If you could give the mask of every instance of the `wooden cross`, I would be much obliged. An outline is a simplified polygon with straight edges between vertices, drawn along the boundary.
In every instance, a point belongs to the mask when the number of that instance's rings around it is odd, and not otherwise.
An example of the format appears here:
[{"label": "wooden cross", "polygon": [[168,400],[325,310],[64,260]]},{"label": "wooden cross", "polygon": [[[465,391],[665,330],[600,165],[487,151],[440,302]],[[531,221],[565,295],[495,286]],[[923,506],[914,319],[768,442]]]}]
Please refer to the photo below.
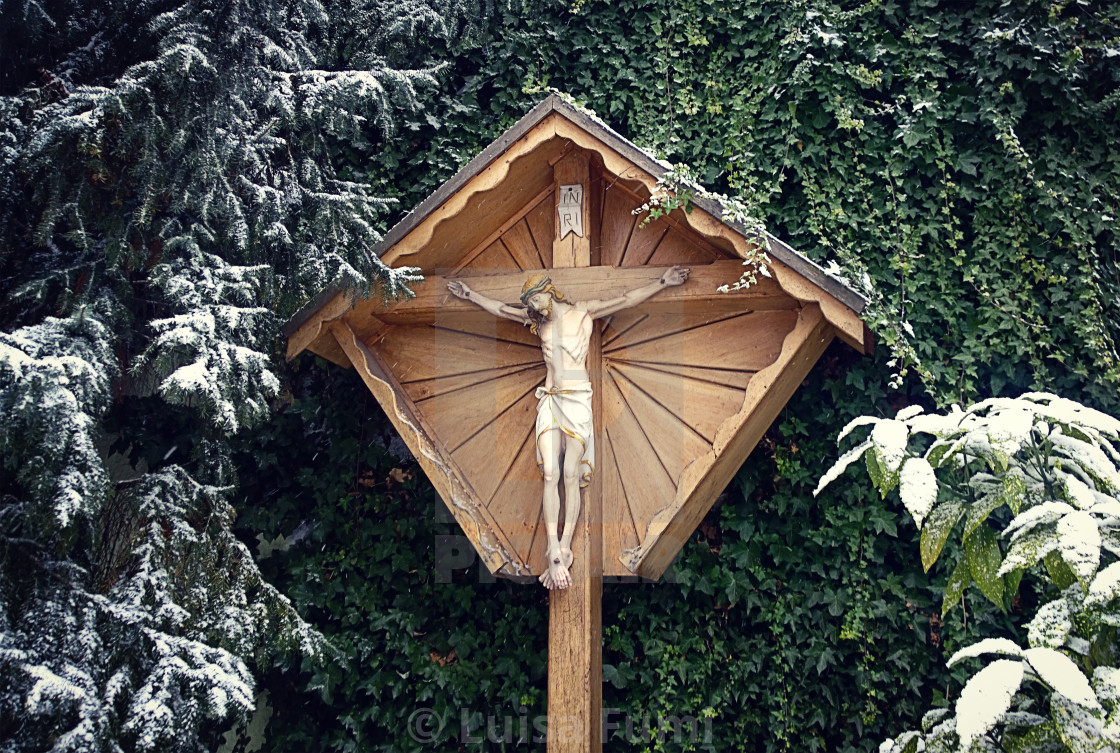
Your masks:
[{"label": "wooden cross", "polygon": [[[550,97],[422,205],[386,238],[383,260],[391,264],[417,264],[428,277],[413,299],[387,305],[329,290],[288,325],[289,357],[305,349],[359,371],[491,572],[535,584],[545,560],[540,477],[535,464],[535,389],[545,377],[539,340],[513,322],[497,319],[447,291],[447,281],[460,280],[489,298],[515,304],[531,270],[547,270],[557,288],[573,301],[607,299],[656,280],[677,263],[691,268],[689,283],[668,290],[594,328],[586,363],[592,381],[597,468],[584,493],[573,545],[572,585],[550,592],[548,710],[549,752],[601,750],[602,644],[601,604],[603,575],[659,578],[835,334],[864,352],[871,344],[857,313],[863,302],[773,238],[771,276],[744,291],[721,295],[716,287],[737,280],[749,240],[718,220],[718,209],[700,202],[690,216],[678,211],[643,228],[630,211],[647,199],[662,168],[601,125]],[[582,203],[572,216],[572,196]]]},{"label": "wooden cross", "polygon": [[[585,491],[572,549],[575,558],[571,571],[572,583],[567,589],[549,591],[548,704],[547,749],[552,753],[601,750],[602,678],[602,473],[596,473]],[[592,260],[590,234],[585,232],[582,237],[571,233],[555,241],[553,249],[553,268],[572,268],[590,271]],[[594,368],[602,359],[601,328],[596,327],[588,353],[588,363],[591,367],[594,392],[593,402],[597,447],[601,447],[603,406],[601,384],[601,368]],[[590,177],[588,157],[578,152],[570,153],[554,166],[554,180],[558,185],[575,184],[588,186]],[[589,191],[585,190],[582,217],[589,217]]]}]

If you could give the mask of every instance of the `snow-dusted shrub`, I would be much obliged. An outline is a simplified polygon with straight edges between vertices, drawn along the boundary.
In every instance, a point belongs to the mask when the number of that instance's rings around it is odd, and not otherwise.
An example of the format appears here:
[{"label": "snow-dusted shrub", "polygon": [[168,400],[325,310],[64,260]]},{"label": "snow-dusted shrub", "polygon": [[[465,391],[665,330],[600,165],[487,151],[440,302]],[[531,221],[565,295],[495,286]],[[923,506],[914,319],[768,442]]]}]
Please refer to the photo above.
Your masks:
[{"label": "snow-dusted shrub", "polygon": [[447,46],[481,8],[451,0],[356,0],[336,7],[313,0],[127,2],[64,0],[50,3],[0,3],[6,66],[0,77],[0,751],[203,751],[254,705],[253,672],[284,656],[315,661],[327,656],[324,641],[262,577],[250,553],[232,532],[238,491],[232,435],[268,417],[282,391],[277,371],[280,320],[331,282],[405,296],[414,270],[388,268],[375,254],[387,201],[361,166],[404,115],[420,115],[419,88],[434,83],[434,49]]},{"label": "snow-dusted shrub", "polygon": [[[882,743],[881,753],[916,753],[920,751],[1099,751],[1120,749],[1120,669],[1116,669],[1120,602],[1120,420],[1053,394],[1029,393],[1015,399],[994,398],[942,415],[927,415],[918,407],[905,408],[894,419],[860,418],[845,427],[839,440],[861,425],[872,427],[866,440],[844,454],[819,482],[817,494],[861,456],[874,483],[884,495],[897,488],[903,503],[921,532],[921,559],[927,571],[937,559],[953,530],[960,530],[964,554],[952,571],[942,606],[943,613],[956,606],[971,583],[1002,609],[1008,605],[1026,571],[1047,581],[1047,600],[1028,625],[1028,644],[1025,648],[1006,638],[990,638],[959,650],[948,664],[984,657],[995,657],[967,681],[953,709],[937,709],[926,716],[921,729]],[[998,532],[991,515],[1006,506],[1010,521]],[[1041,691],[1042,704],[1028,697],[1031,684]]]}]

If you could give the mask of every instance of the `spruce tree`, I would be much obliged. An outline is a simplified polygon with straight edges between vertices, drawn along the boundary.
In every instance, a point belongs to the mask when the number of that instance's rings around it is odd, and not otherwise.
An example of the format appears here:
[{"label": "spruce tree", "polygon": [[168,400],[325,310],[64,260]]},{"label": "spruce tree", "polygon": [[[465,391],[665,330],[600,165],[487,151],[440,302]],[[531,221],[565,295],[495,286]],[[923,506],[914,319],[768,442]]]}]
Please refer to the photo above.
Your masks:
[{"label": "spruce tree", "polygon": [[48,3],[0,1],[0,479],[0,739],[4,750],[203,750],[228,723],[254,707],[253,668],[291,650],[320,659],[330,648],[261,577],[250,552],[230,531],[240,499],[229,444],[232,435],[266,418],[281,388],[276,375],[279,321],[316,290],[336,280],[376,288],[385,296],[407,295],[413,270],[386,268],[374,254],[386,202],[371,191],[358,165],[391,138],[401,117],[425,118],[419,94],[439,74],[435,56],[473,28],[483,9],[463,2],[354,0],[329,6],[310,0],[147,0],[137,3],[78,0]]}]

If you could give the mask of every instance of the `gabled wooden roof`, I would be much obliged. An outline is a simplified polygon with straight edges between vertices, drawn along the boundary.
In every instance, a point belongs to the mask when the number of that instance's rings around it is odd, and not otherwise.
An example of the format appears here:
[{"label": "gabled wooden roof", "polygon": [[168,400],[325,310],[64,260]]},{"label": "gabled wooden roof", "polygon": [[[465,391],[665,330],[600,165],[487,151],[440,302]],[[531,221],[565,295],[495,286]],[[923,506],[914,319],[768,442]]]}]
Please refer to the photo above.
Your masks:
[{"label": "gabled wooden roof", "polygon": [[[544,176],[548,173],[539,169],[541,161],[551,161],[567,146],[561,143],[555,150],[525,150],[531,141],[540,143],[542,134],[569,138],[580,131],[587,136],[581,142],[598,149],[607,169],[620,178],[640,181],[648,191],[671,166],[656,159],[591,115],[571,105],[554,93],[536,106],[390,229],[374,251],[389,265],[402,264],[419,266],[428,274],[455,266],[439,264],[439,259],[417,258],[399,245],[415,231],[436,219],[440,212],[448,213],[448,202],[466,190],[487,171],[505,171],[501,182],[517,181],[524,175]],[[798,253],[778,238],[767,233],[770,256],[805,282],[815,286],[856,315],[862,312],[867,302],[862,295],[828,274],[817,264]],[[717,228],[716,237],[727,237],[727,230],[738,235],[738,246],[751,245],[749,230],[737,223],[723,219],[723,207],[707,199],[698,198],[694,200],[696,220],[703,218],[710,220],[702,224]],[[343,292],[345,285],[338,284],[325,289],[294,315],[281,329],[288,338]],[[861,326],[860,336],[841,328],[841,337],[862,351],[869,352],[871,345],[870,332]],[[540,151],[537,160],[510,159],[510,154],[522,151]],[[540,187],[530,179],[528,184],[545,191],[549,186],[542,179]],[[526,162],[515,172],[513,162]],[[497,210],[492,217],[503,216]],[[289,359],[297,354],[289,350]],[[556,121],[550,130],[549,121]]]}]

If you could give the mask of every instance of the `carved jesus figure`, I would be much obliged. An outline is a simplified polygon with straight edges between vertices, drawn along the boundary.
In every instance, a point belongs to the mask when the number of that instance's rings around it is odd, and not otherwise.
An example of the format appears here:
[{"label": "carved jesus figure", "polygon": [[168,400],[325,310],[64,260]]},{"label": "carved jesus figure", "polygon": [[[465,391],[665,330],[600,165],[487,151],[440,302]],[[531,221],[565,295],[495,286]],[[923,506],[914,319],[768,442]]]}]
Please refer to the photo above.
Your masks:
[{"label": "carved jesus figure", "polygon": [[[570,568],[573,560],[571,545],[581,503],[581,489],[589,483],[594,469],[594,434],[592,410],[592,388],[587,369],[587,356],[592,333],[592,321],[637,305],[670,286],[682,285],[689,277],[689,268],[672,267],[657,281],[608,300],[570,301],[554,287],[550,278],[543,274],[532,275],[524,285],[521,296],[523,307],[504,303],[479,294],[460,281],[449,281],[448,288],[454,295],[477,305],[492,314],[527,325],[532,333],[540,338],[546,373],[545,385],[537,389],[538,406],[535,432],[537,461],[543,477],[543,508],[548,540],[548,568],[540,576],[541,583],[549,589],[566,588],[571,584]],[[562,535],[559,530],[560,506],[559,483],[564,483],[564,525]]]}]

